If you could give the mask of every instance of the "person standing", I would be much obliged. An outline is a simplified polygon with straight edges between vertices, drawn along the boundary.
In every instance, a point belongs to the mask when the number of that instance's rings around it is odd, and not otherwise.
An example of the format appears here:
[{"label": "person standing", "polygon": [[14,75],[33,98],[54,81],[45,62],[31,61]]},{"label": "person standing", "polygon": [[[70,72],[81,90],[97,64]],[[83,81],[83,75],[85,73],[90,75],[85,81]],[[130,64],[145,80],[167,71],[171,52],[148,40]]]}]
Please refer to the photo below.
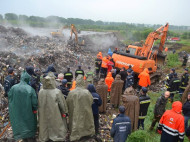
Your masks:
[{"label": "person standing", "polygon": [[15,85],[16,82],[14,76],[14,69],[13,68],[9,68],[8,71],[8,77],[7,75],[4,81],[4,90],[5,92],[4,97],[8,97],[8,93],[12,86]]},{"label": "person standing", "polygon": [[182,66],[186,66],[188,59],[188,54],[185,54],[183,57],[183,62]]},{"label": "person standing", "polygon": [[67,86],[69,90],[72,86],[73,74],[70,70],[70,67],[68,67],[66,72],[64,74],[64,79],[68,80],[67,81]]},{"label": "person standing", "polygon": [[146,117],[148,110],[149,104],[150,106],[150,97],[147,95],[148,89],[144,87],[142,87],[142,93],[141,93],[139,98],[140,104],[139,120],[138,123],[138,129],[139,129],[141,125],[144,131],[144,121]]},{"label": "person standing", "polygon": [[76,79],[79,74],[83,76],[84,78],[84,71],[81,67],[81,65],[79,65],[77,70],[75,72],[75,77]]},{"label": "person standing", "polygon": [[168,97],[169,99],[170,93],[171,92],[167,91],[163,94],[165,95],[162,95],[157,99],[156,104],[154,110],[154,117],[151,125],[150,130],[154,130],[153,129],[157,122],[159,122],[160,119],[165,111],[165,109],[167,102]]},{"label": "person standing", "polygon": [[101,70],[102,77],[104,77],[105,78],[107,74],[108,65],[107,65],[109,61],[109,55],[108,55],[102,59]]},{"label": "person standing", "polygon": [[110,71],[107,75],[106,79],[105,77],[105,82],[108,87],[108,92],[112,91],[111,90],[111,86],[114,80],[112,76],[112,73]]},{"label": "person standing", "polygon": [[174,77],[175,69],[170,69],[170,73],[166,76],[166,85],[167,91],[170,91],[170,88],[169,84],[170,82],[173,78]]},{"label": "person standing", "polygon": [[29,84],[28,86],[31,76],[25,71],[24,70],[21,76],[20,83],[13,86],[12,87],[8,93],[9,109],[10,120],[13,132],[14,138],[16,140],[24,139],[22,140],[27,141],[35,142],[35,136],[37,128],[37,114],[36,116],[38,104],[37,100],[37,96],[35,91]]},{"label": "person standing", "polygon": [[106,113],[107,97],[108,87],[105,83],[104,79],[102,78],[101,77],[100,81],[99,81],[97,86],[96,87],[96,91],[100,96],[102,100],[102,104],[99,108],[99,112],[104,113]]},{"label": "person standing", "polygon": [[39,140],[43,142],[50,141],[48,140],[55,141],[63,141],[66,139],[67,131],[66,115],[68,112],[67,105],[64,97],[60,90],[56,88],[56,84],[55,79],[56,78],[48,76],[45,77],[43,81],[43,88],[41,88],[38,96],[39,108]]},{"label": "person standing", "polygon": [[67,98],[69,92],[69,88],[67,88],[67,83],[68,83],[66,79],[63,79],[62,82],[63,83],[59,86],[58,87],[59,91],[60,89],[63,95],[64,95],[65,99]]},{"label": "person standing", "polygon": [[94,73],[91,69],[91,67],[88,67],[88,71],[89,70],[86,74],[86,80],[88,84],[93,84],[94,74]]},{"label": "person standing", "polygon": [[179,142],[177,141],[183,142],[184,140],[185,131],[184,130],[184,118],[182,114],[181,115],[182,107],[182,103],[179,101],[177,101],[172,104],[172,108],[171,110],[167,110],[163,115],[160,120],[158,127],[158,133],[162,134],[161,135],[161,142]]},{"label": "person standing", "polygon": [[139,93],[142,87],[146,87],[150,86],[151,83],[150,78],[149,72],[147,68],[145,68],[144,71],[139,74],[138,79],[139,77],[139,82],[138,91],[137,92]]},{"label": "person standing", "polygon": [[99,95],[98,93],[97,95],[95,88],[93,84],[89,84],[88,87],[89,92],[91,93],[93,97],[93,101],[92,108],[94,118],[95,132],[96,136],[99,132],[99,111],[98,106],[99,108],[102,104],[102,100],[100,96]]},{"label": "person standing", "polygon": [[128,136],[131,132],[131,121],[129,117],[125,115],[125,108],[124,106],[120,106],[119,109],[119,114],[113,121],[112,127],[110,133],[112,137],[113,137],[115,142],[125,142],[127,140]]},{"label": "person standing", "polygon": [[117,73],[116,77],[111,86],[111,90],[110,94],[111,98],[111,101],[110,101],[113,107],[117,108],[119,106],[122,93],[122,89],[123,87],[124,81],[121,80],[121,76],[118,74]]},{"label": "person standing", "polygon": [[140,108],[139,99],[136,95],[135,97],[135,92],[133,88],[131,87],[129,88],[127,88],[124,93],[124,95],[122,95],[122,99],[123,105],[124,105],[126,110],[125,115],[126,113],[127,117],[128,115],[131,121],[131,128],[133,131],[137,130],[138,126],[139,112]]},{"label": "person standing", "polygon": [[97,57],[95,60],[95,66],[96,72],[96,76],[99,77],[100,69],[101,69],[102,59],[101,55],[100,55],[98,52]]},{"label": "person standing", "polygon": [[121,77],[121,80],[125,81],[124,82],[123,89],[123,93],[125,91],[125,87],[127,75],[127,73],[124,67],[120,70],[120,72],[119,73]]},{"label": "person standing", "polygon": [[180,87],[179,92],[180,90],[180,94],[181,96],[184,92],[187,86],[189,81],[189,77],[188,70],[189,69],[185,68],[184,73],[181,78]]},{"label": "person standing", "polygon": [[133,87],[134,83],[134,76],[132,75],[132,71],[131,70],[127,70],[127,74],[128,74],[125,85],[125,89],[129,87]]},{"label": "person standing", "polygon": [[86,89],[85,88],[85,83],[82,75],[78,75],[77,79],[76,80],[76,87],[74,90],[70,91],[66,101],[67,103],[68,109],[69,119],[70,141],[76,141],[86,136],[91,136],[95,135],[95,131],[93,114],[92,110],[93,98],[90,92]]},{"label": "person standing", "polygon": [[174,94],[180,93],[179,92],[180,80],[177,75],[177,73],[174,73],[174,76],[171,80],[169,84],[171,96],[170,94],[170,102],[173,102]]},{"label": "person standing", "polygon": [[108,68],[107,73],[110,72],[112,71],[110,70],[112,70],[114,66],[114,62],[112,58],[111,58],[107,65],[108,65]]},{"label": "person standing", "polygon": [[182,108],[185,120],[185,130],[187,130],[188,126],[188,121],[190,118],[190,92],[189,92],[187,97],[187,101],[184,103]]}]

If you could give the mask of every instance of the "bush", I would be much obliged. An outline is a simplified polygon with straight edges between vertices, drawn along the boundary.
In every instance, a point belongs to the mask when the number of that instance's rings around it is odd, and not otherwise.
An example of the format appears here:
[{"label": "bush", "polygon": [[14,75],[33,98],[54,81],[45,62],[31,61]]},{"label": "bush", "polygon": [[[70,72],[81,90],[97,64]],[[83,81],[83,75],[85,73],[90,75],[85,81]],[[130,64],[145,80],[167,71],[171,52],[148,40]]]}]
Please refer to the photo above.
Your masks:
[{"label": "bush", "polygon": [[147,131],[141,130],[139,130],[134,132],[128,137],[127,142],[146,142],[147,140],[146,134],[147,136]]},{"label": "bush", "polygon": [[181,62],[179,62],[179,57],[177,53],[173,54],[174,53],[171,53],[167,55],[167,66],[171,67],[175,67],[181,65]]}]

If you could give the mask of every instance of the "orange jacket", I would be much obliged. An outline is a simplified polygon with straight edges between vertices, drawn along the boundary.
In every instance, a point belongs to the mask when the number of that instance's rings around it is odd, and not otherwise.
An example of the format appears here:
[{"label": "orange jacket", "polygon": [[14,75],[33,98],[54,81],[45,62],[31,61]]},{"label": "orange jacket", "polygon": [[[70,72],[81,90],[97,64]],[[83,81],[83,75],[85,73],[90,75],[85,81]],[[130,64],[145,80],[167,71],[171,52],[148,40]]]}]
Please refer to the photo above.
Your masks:
[{"label": "orange jacket", "polygon": [[184,118],[182,114],[181,115],[182,109],[182,103],[179,101],[177,101],[172,104],[172,108],[171,110],[167,110],[163,115],[160,120],[158,127],[158,129],[163,131],[171,136],[171,138],[179,137],[179,139],[183,140],[184,136]]},{"label": "orange jacket", "polygon": [[105,77],[105,82],[108,87],[108,92],[110,92],[111,91],[111,87],[112,83],[114,80],[113,76],[112,78],[112,73],[110,71],[107,75],[106,79]]},{"label": "orange jacket", "polygon": [[76,83],[75,79],[72,83],[72,88],[71,86],[70,91],[75,89],[76,87]]},{"label": "orange jacket", "polygon": [[139,79],[139,85],[142,87],[146,87],[151,84],[149,72],[147,68],[145,68],[143,72],[140,73],[138,77]]},{"label": "orange jacket", "polygon": [[107,65],[109,61],[107,58],[108,57],[104,57],[102,60],[102,64],[101,67],[104,68],[108,68],[108,65]]},{"label": "orange jacket", "polygon": [[97,58],[101,59],[102,61],[102,52],[100,52],[97,54]]}]

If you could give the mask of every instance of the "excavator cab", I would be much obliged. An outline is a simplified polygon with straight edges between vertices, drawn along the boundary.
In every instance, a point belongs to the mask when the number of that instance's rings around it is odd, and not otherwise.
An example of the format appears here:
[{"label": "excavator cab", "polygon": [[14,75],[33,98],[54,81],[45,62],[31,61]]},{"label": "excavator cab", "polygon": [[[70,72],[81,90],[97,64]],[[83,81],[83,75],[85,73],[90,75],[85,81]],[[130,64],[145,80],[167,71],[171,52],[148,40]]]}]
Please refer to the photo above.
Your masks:
[{"label": "excavator cab", "polygon": [[129,54],[134,55],[138,55],[139,51],[140,51],[141,47],[135,46],[133,45],[129,45],[126,50],[130,51],[129,52]]}]

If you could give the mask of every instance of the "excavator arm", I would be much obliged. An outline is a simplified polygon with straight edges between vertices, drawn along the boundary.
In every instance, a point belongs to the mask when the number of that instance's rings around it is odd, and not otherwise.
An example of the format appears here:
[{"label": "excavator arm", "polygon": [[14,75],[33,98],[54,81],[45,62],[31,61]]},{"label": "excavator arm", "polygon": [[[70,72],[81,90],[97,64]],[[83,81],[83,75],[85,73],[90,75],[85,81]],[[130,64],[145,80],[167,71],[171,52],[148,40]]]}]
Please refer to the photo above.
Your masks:
[{"label": "excavator arm", "polygon": [[167,33],[169,26],[169,24],[167,23],[164,28],[163,31],[163,33],[161,37],[160,45],[158,51],[158,52],[162,52],[164,48],[164,46],[166,39]]},{"label": "excavator arm", "polygon": [[71,38],[72,40],[72,35],[74,32],[75,36],[75,41],[77,45],[78,43],[78,35],[77,30],[74,24],[71,24]]}]

